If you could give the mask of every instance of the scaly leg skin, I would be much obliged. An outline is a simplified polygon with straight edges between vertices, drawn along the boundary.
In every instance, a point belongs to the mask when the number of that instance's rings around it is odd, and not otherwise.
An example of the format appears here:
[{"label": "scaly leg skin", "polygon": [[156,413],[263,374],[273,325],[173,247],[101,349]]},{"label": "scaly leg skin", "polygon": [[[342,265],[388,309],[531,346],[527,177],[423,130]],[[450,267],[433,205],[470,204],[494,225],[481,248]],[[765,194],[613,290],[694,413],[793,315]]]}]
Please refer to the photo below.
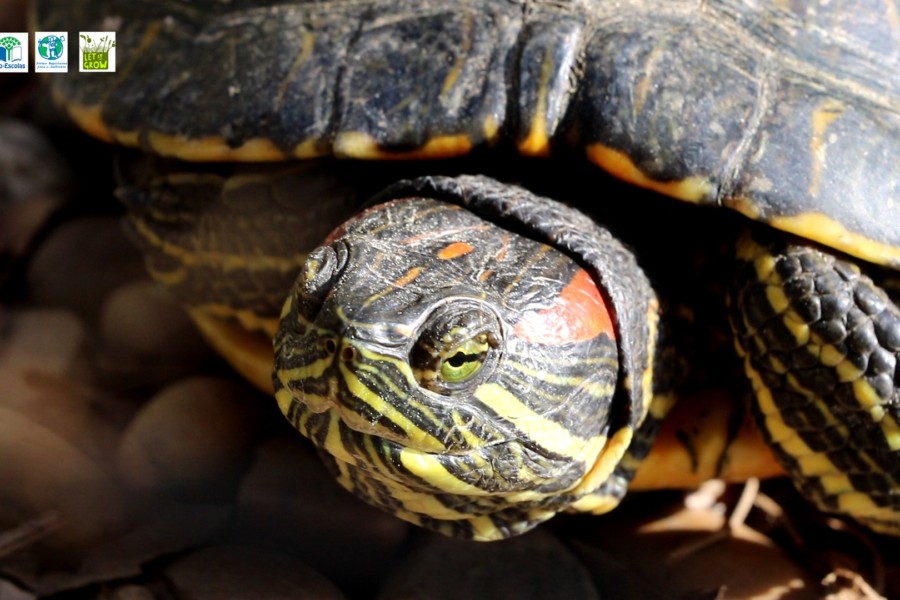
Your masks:
[{"label": "scaly leg skin", "polygon": [[736,278],[729,304],[737,348],[754,391],[753,411],[761,431],[801,492],[823,510],[848,515],[882,534],[900,535],[900,403],[898,360],[900,356],[900,308],[856,265],[803,242],[783,240],[771,242],[746,236],[738,243]]}]

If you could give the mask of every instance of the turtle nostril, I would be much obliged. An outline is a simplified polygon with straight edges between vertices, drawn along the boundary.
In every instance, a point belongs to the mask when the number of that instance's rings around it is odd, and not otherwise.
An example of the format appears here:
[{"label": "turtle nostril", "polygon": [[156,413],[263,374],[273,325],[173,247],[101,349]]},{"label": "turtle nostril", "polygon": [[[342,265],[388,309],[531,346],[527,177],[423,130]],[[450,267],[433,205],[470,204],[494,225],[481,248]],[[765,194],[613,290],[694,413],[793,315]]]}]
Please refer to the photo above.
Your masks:
[{"label": "turtle nostril", "polygon": [[303,292],[311,297],[323,298],[338,279],[346,266],[349,255],[349,250],[345,242],[339,240],[328,246],[318,247],[309,254],[303,267],[302,275],[303,281]]},{"label": "turtle nostril", "polygon": [[356,355],[356,350],[351,346],[347,346],[343,348],[341,355],[342,359],[346,362],[352,362]]},{"label": "turtle nostril", "polygon": [[325,341],[325,348],[328,353],[329,354],[333,354],[336,350],[336,344],[333,340],[329,339]]}]

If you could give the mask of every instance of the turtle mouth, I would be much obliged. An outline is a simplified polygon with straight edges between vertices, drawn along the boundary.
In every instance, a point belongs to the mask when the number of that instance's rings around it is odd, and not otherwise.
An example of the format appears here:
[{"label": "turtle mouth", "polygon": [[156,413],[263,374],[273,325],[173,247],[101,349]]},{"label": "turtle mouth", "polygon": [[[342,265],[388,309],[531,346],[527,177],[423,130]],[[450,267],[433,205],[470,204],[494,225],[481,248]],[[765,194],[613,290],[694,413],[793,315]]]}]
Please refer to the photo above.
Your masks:
[{"label": "turtle mouth", "polygon": [[[376,480],[392,489],[399,487],[409,492],[474,497],[498,496],[510,500],[521,494],[532,498],[538,488],[542,494],[563,492],[576,486],[585,473],[585,465],[568,457],[549,457],[533,450],[521,440],[504,436],[497,430],[495,438],[481,445],[469,447],[440,446],[424,443],[412,436],[401,440],[370,427],[359,427],[357,419],[346,419],[345,410],[331,402],[326,410],[308,416],[305,420],[310,438],[319,450],[335,461],[368,478]],[[544,477],[533,477],[540,472]]]}]

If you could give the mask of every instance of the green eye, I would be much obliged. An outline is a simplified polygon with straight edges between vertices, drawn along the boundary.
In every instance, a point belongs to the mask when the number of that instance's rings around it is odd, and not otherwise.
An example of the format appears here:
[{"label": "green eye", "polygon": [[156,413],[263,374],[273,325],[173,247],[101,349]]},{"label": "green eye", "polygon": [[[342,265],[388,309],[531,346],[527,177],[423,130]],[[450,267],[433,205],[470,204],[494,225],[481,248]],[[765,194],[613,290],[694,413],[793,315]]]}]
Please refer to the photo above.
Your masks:
[{"label": "green eye", "polygon": [[428,390],[448,396],[466,393],[492,375],[499,363],[502,352],[502,332],[500,323],[494,312],[479,302],[466,299],[457,302],[440,304],[422,325],[415,343],[409,352],[409,362],[413,375],[420,386]]},{"label": "green eye", "polygon": [[475,339],[468,340],[456,348],[454,353],[441,361],[440,370],[440,375],[447,383],[456,383],[464,381],[479,371],[483,365],[489,348],[486,337],[482,335]]}]

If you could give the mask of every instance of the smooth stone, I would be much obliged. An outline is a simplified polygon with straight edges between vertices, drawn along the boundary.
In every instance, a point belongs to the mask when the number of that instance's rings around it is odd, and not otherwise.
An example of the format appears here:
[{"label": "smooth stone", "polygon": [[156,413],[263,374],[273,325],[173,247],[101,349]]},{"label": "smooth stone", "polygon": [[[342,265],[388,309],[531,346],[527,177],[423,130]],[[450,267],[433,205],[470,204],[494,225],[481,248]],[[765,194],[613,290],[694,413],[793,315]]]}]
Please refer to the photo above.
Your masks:
[{"label": "smooth stone", "polygon": [[251,458],[251,451],[261,432],[263,421],[258,403],[263,401],[258,393],[241,383],[219,377],[197,376],[176,381],[159,392],[144,405],[123,433],[116,461],[120,478],[134,488],[171,494],[181,500],[203,502],[226,501],[232,498]]},{"label": "smooth stone", "polygon": [[198,550],[179,560],[165,570],[165,574],[175,589],[180,600],[255,600],[262,598],[269,600],[339,600],[346,598],[338,587],[312,568],[296,558],[254,548],[235,546],[214,546]]}]

